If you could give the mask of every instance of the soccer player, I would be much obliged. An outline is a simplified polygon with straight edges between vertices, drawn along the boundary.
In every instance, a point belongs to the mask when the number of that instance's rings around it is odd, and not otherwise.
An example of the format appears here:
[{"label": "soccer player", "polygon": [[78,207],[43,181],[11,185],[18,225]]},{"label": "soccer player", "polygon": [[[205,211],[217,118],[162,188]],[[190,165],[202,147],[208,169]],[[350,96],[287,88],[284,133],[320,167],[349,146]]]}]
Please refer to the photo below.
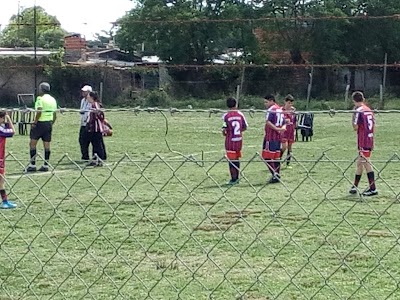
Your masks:
[{"label": "soccer player", "polygon": [[44,82],[39,85],[38,93],[40,93],[35,102],[36,115],[30,133],[30,163],[25,170],[27,172],[36,172],[36,157],[37,151],[36,149],[38,140],[42,139],[44,147],[44,165],[38,170],[44,172],[49,170],[48,164],[51,152],[50,149],[50,144],[52,136],[52,129],[56,119],[57,101],[49,94],[50,90],[50,84]]},{"label": "soccer player", "polygon": [[280,180],[280,167],[281,145],[281,134],[286,130],[286,126],[284,123],[284,116],[282,108],[277,104],[274,95],[267,95],[264,99],[264,103],[267,110],[266,117],[265,130],[265,134],[263,144],[262,158],[265,160],[268,167],[273,177],[269,181],[269,183],[278,183]]},{"label": "soccer player", "polygon": [[14,135],[15,131],[11,118],[7,115],[5,111],[0,111],[0,169],[0,193],[2,201],[1,208],[4,209],[12,209],[18,206],[12,202],[8,200],[6,191],[5,190],[5,154],[6,138],[12,137]]},{"label": "soccer player", "polygon": [[90,92],[92,92],[92,87],[88,85],[85,85],[81,90],[82,97],[81,102],[80,110],[81,120],[81,125],[79,135],[79,141],[81,152],[81,159],[84,161],[89,161],[89,144],[87,141],[88,139],[86,126],[86,122],[88,118],[90,107],[91,109],[91,105],[88,101],[87,98]]},{"label": "soccer player", "polygon": [[239,183],[240,164],[241,152],[243,141],[242,133],[247,129],[248,125],[244,115],[239,111],[237,107],[237,103],[236,99],[232,98],[228,98],[226,102],[229,111],[223,115],[223,124],[222,131],[225,138],[225,144],[226,156],[228,160],[231,179],[228,183],[228,185],[234,185]]},{"label": "soccer player", "polygon": [[289,93],[285,98],[285,103],[283,109],[286,127],[286,131],[283,132],[282,138],[282,142],[281,159],[287,149],[286,164],[289,169],[290,168],[289,164],[290,164],[292,150],[292,146],[295,141],[295,130],[297,119],[296,121],[295,108],[293,105],[294,101],[294,97]]},{"label": "soccer player", "polygon": [[374,136],[375,120],[374,115],[370,108],[366,105],[364,96],[362,92],[356,90],[352,96],[356,112],[353,117],[353,127],[356,132],[357,130],[357,140],[359,155],[357,162],[354,184],[350,190],[350,194],[356,194],[359,183],[364,169],[366,170],[369,183],[369,188],[361,194],[364,196],[373,196],[378,194],[375,184],[375,177],[372,165],[370,159],[374,144]]}]

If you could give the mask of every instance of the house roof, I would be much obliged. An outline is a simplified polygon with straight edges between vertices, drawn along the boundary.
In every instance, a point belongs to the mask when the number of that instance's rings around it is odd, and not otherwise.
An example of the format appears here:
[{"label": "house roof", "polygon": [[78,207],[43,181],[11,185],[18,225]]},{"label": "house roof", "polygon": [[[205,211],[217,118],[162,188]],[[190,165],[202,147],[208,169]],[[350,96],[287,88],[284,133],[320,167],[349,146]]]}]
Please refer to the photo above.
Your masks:
[{"label": "house roof", "polygon": [[36,51],[36,56],[48,56],[54,53],[57,53],[57,51],[47,50],[35,50],[37,51],[31,50],[14,50],[10,49],[4,50],[0,49],[0,56],[34,56]]}]

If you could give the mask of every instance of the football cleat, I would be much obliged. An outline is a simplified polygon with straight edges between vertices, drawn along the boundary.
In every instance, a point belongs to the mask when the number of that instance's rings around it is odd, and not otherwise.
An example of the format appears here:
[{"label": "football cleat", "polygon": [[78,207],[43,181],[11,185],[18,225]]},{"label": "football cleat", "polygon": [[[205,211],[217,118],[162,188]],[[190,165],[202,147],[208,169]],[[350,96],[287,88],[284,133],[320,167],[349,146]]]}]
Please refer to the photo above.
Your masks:
[{"label": "football cleat", "polygon": [[349,191],[350,194],[357,194],[358,192],[357,187],[353,186]]},{"label": "football cleat", "polygon": [[33,172],[37,172],[35,171],[37,170],[35,165],[30,164],[30,165],[27,166],[24,170],[25,173]]},{"label": "football cleat", "polygon": [[6,200],[4,201],[2,201],[2,203],[0,207],[2,209],[13,209],[17,207],[17,205],[10,201]]},{"label": "football cleat", "polygon": [[363,196],[368,196],[366,197],[371,196],[378,195],[378,191],[376,190],[372,190],[370,189],[362,193]]},{"label": "football cleat", "polygon": [[41,172],[45,172],[49,171],[49,167],[46,165],[44,165],[40,167],[39,171]]}]

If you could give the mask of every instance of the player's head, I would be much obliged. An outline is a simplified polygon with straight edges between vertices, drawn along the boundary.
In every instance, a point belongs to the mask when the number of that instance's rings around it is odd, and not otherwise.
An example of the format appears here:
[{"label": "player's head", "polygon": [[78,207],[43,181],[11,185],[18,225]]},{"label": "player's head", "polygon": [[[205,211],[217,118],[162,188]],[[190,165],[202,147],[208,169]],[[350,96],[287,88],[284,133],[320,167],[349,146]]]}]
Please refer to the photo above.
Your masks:
[{"label": "player's head", "polygon": [[264,103],[266,108],[268,108],[276,103],[276,101],[274,95],[270,94],[264,97]]},{"label": "player's head", "polygon": [[6,112],[4,111],[0,111],[0,124],[4,123],[5,122]]},{"label": "player's head", "polygon": [[39,84],[38,93],[41,95],[45,94],[50,92],[50,84],[46,82],[43,82]]},{"label": "player's head", "polygon": [[360,91],[356,91],[352,94],[352,98],[355,105],[359,105],[363,103],[365,101],[364,94]]},{"label": "player's head", "polygon": [[226,102],[227,107],[231,109],[233,108],[237,108],[237,100],[235,98],[231,97],[227,99]]},{"label": "player's head", "polygon": [[91,102],[98,102],[100,101],[98,93],[94,91],[90,92],[89,92],[88,96],[88,100]]},{"label": "player's head", "polygon": [[81,93],[83,97],[86,97],[89,93],[93,91],[92,87],[90,85],[86,85],[81,88]]},{"label": "player's head", "polygon": [[293,104],[295,99],[294,98],[291,94],[289,94],[285,97],[284,102],[285,100],[285,107],[291,107]]}]

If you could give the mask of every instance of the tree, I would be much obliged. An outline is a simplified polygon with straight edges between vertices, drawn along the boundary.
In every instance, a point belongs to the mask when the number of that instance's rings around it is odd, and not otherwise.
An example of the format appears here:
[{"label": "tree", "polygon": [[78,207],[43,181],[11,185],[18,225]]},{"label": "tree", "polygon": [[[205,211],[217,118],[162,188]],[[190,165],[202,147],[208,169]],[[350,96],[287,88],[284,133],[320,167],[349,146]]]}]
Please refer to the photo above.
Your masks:
[{"label": "tree", "polygon": [[[30,47],[34,46],[34,12],[35,10],[33,6],[22,10],[21,15],[13,15],[10,20],[8,25],[5,28],[0,38],[0,46],[5,47]],[[67,32],[61,28],[60,24],[56,17],[48,14],[46,12],[42,7],[36,6],[36,19],[37,45],[38,47],[54,49],[63,47],[63,38]]]},{"label": "tree", "polygon": [[[148,0],[139,2],[139,6],[119,20],[119,27],[116,37],[116,41],[121,48],[131,52],[142,50],[144,45],[145,52],[157,55],[164,61],[171,64],[203,64],[211,62],[214,58],[223,53],[225,49],[231,46],[244,48],[254,44],[255,37],[250,30],[238,30],[238,26],[234,24],[211,22],[216,19],[239,18],[244,17],[244,13],[249,9],[250,4],[234,0],[222,1],[223,0],[190,1],[180,0],[176,1],[168,0]],[[150,22],[156,20],[161,22]]]}]

